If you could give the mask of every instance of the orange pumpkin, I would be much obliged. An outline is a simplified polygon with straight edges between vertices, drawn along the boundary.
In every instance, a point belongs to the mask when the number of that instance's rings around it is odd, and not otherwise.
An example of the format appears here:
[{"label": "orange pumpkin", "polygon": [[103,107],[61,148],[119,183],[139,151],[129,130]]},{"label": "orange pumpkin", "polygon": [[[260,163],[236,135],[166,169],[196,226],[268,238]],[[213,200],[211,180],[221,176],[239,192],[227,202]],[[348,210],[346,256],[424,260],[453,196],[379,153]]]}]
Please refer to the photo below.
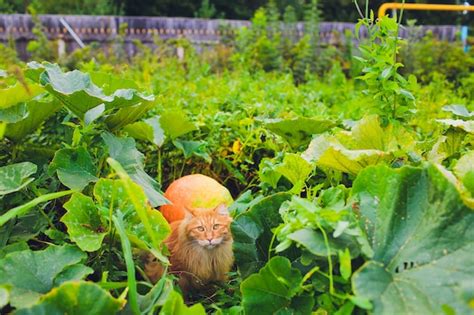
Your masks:
[{"label": "orange pumpkin", "polygon": [[194,174],[179,178],[172,183],[165,192],[164,195],[172,204],[164,205],[160,207],[160,210],[169,223],[183,219],[185,215],[185,208],[193,210],[204,209],[211,209],[216,207],[221,204],[229,205],[234,201],[229,191],[222,185],[215,180],[207,176],[200,174]]}]

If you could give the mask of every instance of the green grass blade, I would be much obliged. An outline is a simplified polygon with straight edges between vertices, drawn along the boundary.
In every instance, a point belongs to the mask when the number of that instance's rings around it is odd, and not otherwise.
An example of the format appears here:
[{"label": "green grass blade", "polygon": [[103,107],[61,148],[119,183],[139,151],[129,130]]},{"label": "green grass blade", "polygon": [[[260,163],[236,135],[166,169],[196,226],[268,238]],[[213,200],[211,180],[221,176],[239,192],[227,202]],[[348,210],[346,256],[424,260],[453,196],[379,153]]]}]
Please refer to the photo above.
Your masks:
[{"label": "green grass blade", "polygon": [[129,289],[128,294],[131,311],[135,314],[140,314],[140,311],[138,303],[137,286],[135,275],[135,269],[130,242],[126,234],[122,217],[120,212],[117,216],[112,216],[112,219],[120,237],[122,246],[123,254],[125,259],[127,272],[128,288]]},{"label": "green grass blade", "polygon": [[65,190],[67,191],[62,191],[43,195],[36,198],[24,204],[9,210],[4,214],[0,216],[0,227],[2,226],[11,219],[17,216],[22,215],[26,213],[31,209],[41,203],[62,197],[73,193],[73,190]]}]

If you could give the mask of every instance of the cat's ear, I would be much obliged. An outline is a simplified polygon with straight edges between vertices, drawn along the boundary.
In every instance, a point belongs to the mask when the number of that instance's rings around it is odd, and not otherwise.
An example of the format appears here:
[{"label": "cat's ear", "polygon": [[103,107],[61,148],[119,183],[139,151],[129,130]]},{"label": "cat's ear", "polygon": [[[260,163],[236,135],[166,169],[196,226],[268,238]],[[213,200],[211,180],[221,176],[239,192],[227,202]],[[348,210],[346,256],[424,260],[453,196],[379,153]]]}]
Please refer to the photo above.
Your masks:
[{"label": "cat's ear", "polygon": [[228,208],[225,204],[221,204],[217,206],[214,210],[217,214],[225,216],[229,216],[229,213]]},{"label": "cat's ear", "polygon": [[185,213],[184,219],[187,219],[188,220],[194,217],[194,212],[193,214],[192,210],[189,209],[185,207],[183,208],[184,210],[184,215]]}]

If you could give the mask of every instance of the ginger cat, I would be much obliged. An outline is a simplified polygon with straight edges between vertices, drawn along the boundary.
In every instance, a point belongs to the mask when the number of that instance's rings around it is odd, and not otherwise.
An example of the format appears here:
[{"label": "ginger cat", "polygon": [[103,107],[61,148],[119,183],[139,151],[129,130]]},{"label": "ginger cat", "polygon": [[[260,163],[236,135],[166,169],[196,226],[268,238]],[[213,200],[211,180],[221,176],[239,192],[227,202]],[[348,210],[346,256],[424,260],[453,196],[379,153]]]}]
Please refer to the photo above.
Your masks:
[{"label": "ginger cat", "polygon": [[[171,253],[170,260],[170,272],[179,276],[179,284],[184,293],[194,290],[203,290],[209,282],[220,281],[225,281],[234,261],[232,249],[232,244],[233,240],[230,231],[230,224],[232,220],[225,205],[221,205],[213,209],[209,210],[199,209],[199,211],[193,210],[188,210],[184,219],[180,221],[175,221],[170,224],[172,230],[171,235],[164,241]],[[149,260],[145,267],[145,272],[150,279],[155,282],[161,277],[163,269],[159,262]]]}]

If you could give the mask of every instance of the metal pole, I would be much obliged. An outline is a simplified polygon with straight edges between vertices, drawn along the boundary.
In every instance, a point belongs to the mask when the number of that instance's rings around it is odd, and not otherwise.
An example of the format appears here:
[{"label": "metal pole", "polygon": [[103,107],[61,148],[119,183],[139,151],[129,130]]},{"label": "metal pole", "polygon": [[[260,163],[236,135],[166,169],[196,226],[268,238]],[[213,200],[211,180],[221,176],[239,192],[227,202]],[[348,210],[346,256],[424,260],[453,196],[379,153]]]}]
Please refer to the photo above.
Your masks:
[{"label": "metal pole", "polygon": [[[468,52],[469,49],[467,39],[468,41],[468,26],[466,25],[462,25],[461,28],[461,40],[463,44],[464,51],[467,52]],[[465,6],[469,6],[469,2],[465,0],[464,4]],[[467,15],[468,11],[466,9],[464,12],[463,10],[463,15]]]},{"label": "metal pole", "polygon": [[431,4],[397,3],[383,3],[379,8],[378,13],[378,17],[380,18],[385,15],[388,9],[393,9],[414,10],[424,10],[447,11],[474,11],[474,6],[467,5],[453,5]]},{"label": "metal pole", "polygon": [[82,49],[83,47],[84,49],[85,45],[84,43],[74,31],[68,23],[61,17],[59,20],[62,25],[66,28],[73,38],[78,44]]}]

